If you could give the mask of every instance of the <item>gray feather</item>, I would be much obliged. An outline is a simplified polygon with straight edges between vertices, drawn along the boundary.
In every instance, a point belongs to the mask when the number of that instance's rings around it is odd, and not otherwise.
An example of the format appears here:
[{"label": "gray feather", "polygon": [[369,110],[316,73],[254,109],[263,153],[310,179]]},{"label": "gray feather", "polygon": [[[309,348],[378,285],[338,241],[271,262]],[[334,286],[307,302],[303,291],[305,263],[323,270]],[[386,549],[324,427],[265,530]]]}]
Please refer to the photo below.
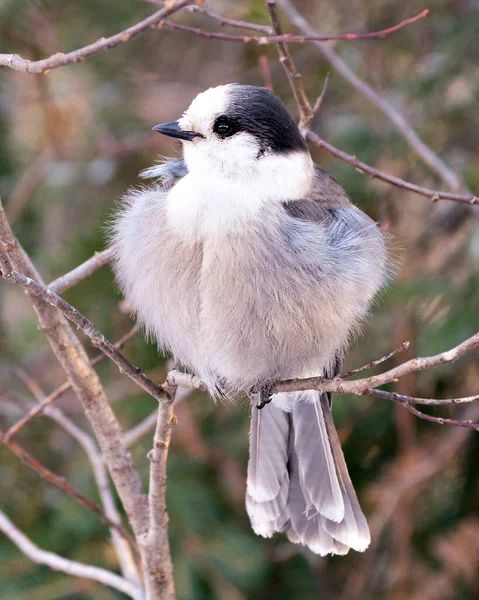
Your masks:
[{"label": "gray feather", "polygon": [[336,429],[333,420],[327,396],[323,396],[321,401],[327,429],[338,476],[343,495],[345,506],[345,515],[343,520],[339,523],[329,521],[326,525],[327,530],[338,541],[358,551],[363,551],[370,545],[370,534],[368,524],[359,504],[355,491],[350,478]]},{"label": "gray feather", "polygon": [[187,175],[188,171],[185,162],[181,159],[162,157],[162,162],[161,162],[141,171],[139,176],[144,179],[155,178],[161,179],[164,186],[168,188],[172,186],[183,177]]},{"label": "gray feather", "polygon": [[268,404],[265,408],[260,410],[254,405],[252,411],[250,442],[250,459],[248,469],[247,492],[255,500],[259,502],[271,501],[277,497],[284,479],[287,474],[287,465],[289,425],[290,416],[272,404]]},{"label": "gray feather", "polygon": [[286,530],[288,538],[294,543],[300,543],[309,547],[315,552],[323,556],[332,552],[334,543],[332,536],[327,532],[323,526],[324,517],[318,514],[312,516],[308,514],[307,507],[300,478],[300,470],[298,457],[294,449],[294,435],[293,440],[290,446],[290,492],[288,500],[287,511],[289,517],[289,521]]},{"label": "gray feather", "polygon": [[337,474],[328,434],[318,393],[311,391],[298,394],[292,413],[294,425],[295,444],[294,448],[298,458],[300,479],[306,503],[306,511],[316,512],[331,520],[339,522],[344,518],[344,501]]},{"label": "gray feather", "polygon": [[332,468],[338,481],[344,514],[339,522],[330,519],[316,511],[311,511],[311,503],[320,504],[315,495],[320,487],[325,484],[325,471],[312,469],[307,476],[306,483],[302,475],[304,468],[302,463],[314,464],[315,459],[320,463],[325,458],[321,456],[322,444],[318,449],[318,443],[313,440],[314,431],[309,430],[309,438],[304,439],[307,429],[304,424],[307,419],[314,422],[311,404],[295,404],[292,422],[294,434],[290,435],[289,454],[289,464],[290,486],[287,508],[289,520],[285,528],[290,541],[306,545],[314,552],[323,556],[329,554],[346,554],[350,548],[363,552],[370,543],[370,538],[368,526],[360,507],[349,476],[337,433],[332,418],[328,394],[322,394],[318,403],[321,409],[320,414],[327,432],[326,436],[333,461]]},{"label": "gray feather", "polygon": [[275,531],[282,530],[287,519],[285,508],[287,503],[289,490],[289,477],[287,465],[288,457],[289,415],[271,403],[259,411],[254,401],[252,411],[250,442],[250,458],[248,468],[246,507],[251,520],[254,531],[269,538]]}]

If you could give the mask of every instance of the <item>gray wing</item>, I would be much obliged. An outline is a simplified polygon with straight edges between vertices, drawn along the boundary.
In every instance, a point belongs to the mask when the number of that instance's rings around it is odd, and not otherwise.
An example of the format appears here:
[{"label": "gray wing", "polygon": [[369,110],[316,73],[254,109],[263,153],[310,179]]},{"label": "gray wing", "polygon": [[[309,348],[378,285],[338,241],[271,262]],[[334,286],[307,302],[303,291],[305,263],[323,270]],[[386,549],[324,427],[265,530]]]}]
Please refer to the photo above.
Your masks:
[{"label": "gray wing", "polygon": [[345,209],[354,208],[348,196],[338,182],[323,169],[319,166],[315,164],[315,171],[312,188],[307,197],[303,199],[291,201],[283,203],[284,209],[291,218],[322,223],[336,217],[336,211],[340,211]]},{"label": "gray wing", "polygon": [[188,174],[188,170],[186,164],[182,159],[168,158],[164,158],[162,162],[153,166],[143,170],[140,174],[140,177],[144,179],[153,178],[161,179],[162,184],[166,188],[171,188],[182,178]]}]

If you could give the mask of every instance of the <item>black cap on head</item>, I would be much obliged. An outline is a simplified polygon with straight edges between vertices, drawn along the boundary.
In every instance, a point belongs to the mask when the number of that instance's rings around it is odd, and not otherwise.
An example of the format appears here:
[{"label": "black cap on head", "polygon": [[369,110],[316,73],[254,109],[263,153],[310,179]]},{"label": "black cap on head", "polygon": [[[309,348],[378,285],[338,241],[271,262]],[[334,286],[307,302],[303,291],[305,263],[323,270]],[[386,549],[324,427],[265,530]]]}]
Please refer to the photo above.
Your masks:
[{"label": "black cap on head", "polygon": [[234,120],[242,130],[250,133],[258,138],[265,150],[269,149],[277,153],[284,153],[301,150],[306,151],[308,147],[297,126],[279,98],[272,92],[265,88],[239,84],[231,86],[229,93],[229,103],[227,112],[224,116]]}]

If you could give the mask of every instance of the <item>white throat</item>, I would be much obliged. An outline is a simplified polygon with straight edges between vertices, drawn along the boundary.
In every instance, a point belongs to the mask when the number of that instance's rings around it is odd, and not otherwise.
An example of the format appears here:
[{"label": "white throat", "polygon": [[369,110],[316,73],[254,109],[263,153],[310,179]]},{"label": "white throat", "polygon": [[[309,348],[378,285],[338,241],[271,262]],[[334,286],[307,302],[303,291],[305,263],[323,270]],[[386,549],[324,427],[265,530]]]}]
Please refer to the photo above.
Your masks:
[{"label": "white throat", "polygon": [[259,219],[261,209],[266,205],[304,198],[310,191],[314,174],[313,162],[308,152],[300,151],[286,154],[272,154],[259,158],[245,167],[225,170],[206,161],[201,164],[188,164],[190,172],[174,186],[168,195],[167,202],[168,206],[167,213],[170,226],[187,241],[193,243],[201,241],[206,237],[228,235],[251,225],[251,221]]}]

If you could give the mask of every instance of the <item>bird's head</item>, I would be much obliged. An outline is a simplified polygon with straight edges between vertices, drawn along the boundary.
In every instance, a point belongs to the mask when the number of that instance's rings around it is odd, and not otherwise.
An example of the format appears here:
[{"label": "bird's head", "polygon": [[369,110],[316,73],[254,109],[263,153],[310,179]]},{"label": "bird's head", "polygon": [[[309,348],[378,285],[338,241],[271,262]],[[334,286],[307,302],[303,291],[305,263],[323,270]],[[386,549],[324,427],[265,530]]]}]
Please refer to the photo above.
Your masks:
[{"label": "bird's head", "polygon": [[158,132],[182,140],[184,159],[190,173],[198,172],[236,179],[246,179],[271,172],[288,170],[287,164],[296,170],[301,169],[308,173],[308,179],[312,170],[312,161],[306,144],[297,126],[280,100],[270,91],[264,88],[237,84],[229,84],[209,89],[199,94],[178,121],[159,125],[153,128]]}]

